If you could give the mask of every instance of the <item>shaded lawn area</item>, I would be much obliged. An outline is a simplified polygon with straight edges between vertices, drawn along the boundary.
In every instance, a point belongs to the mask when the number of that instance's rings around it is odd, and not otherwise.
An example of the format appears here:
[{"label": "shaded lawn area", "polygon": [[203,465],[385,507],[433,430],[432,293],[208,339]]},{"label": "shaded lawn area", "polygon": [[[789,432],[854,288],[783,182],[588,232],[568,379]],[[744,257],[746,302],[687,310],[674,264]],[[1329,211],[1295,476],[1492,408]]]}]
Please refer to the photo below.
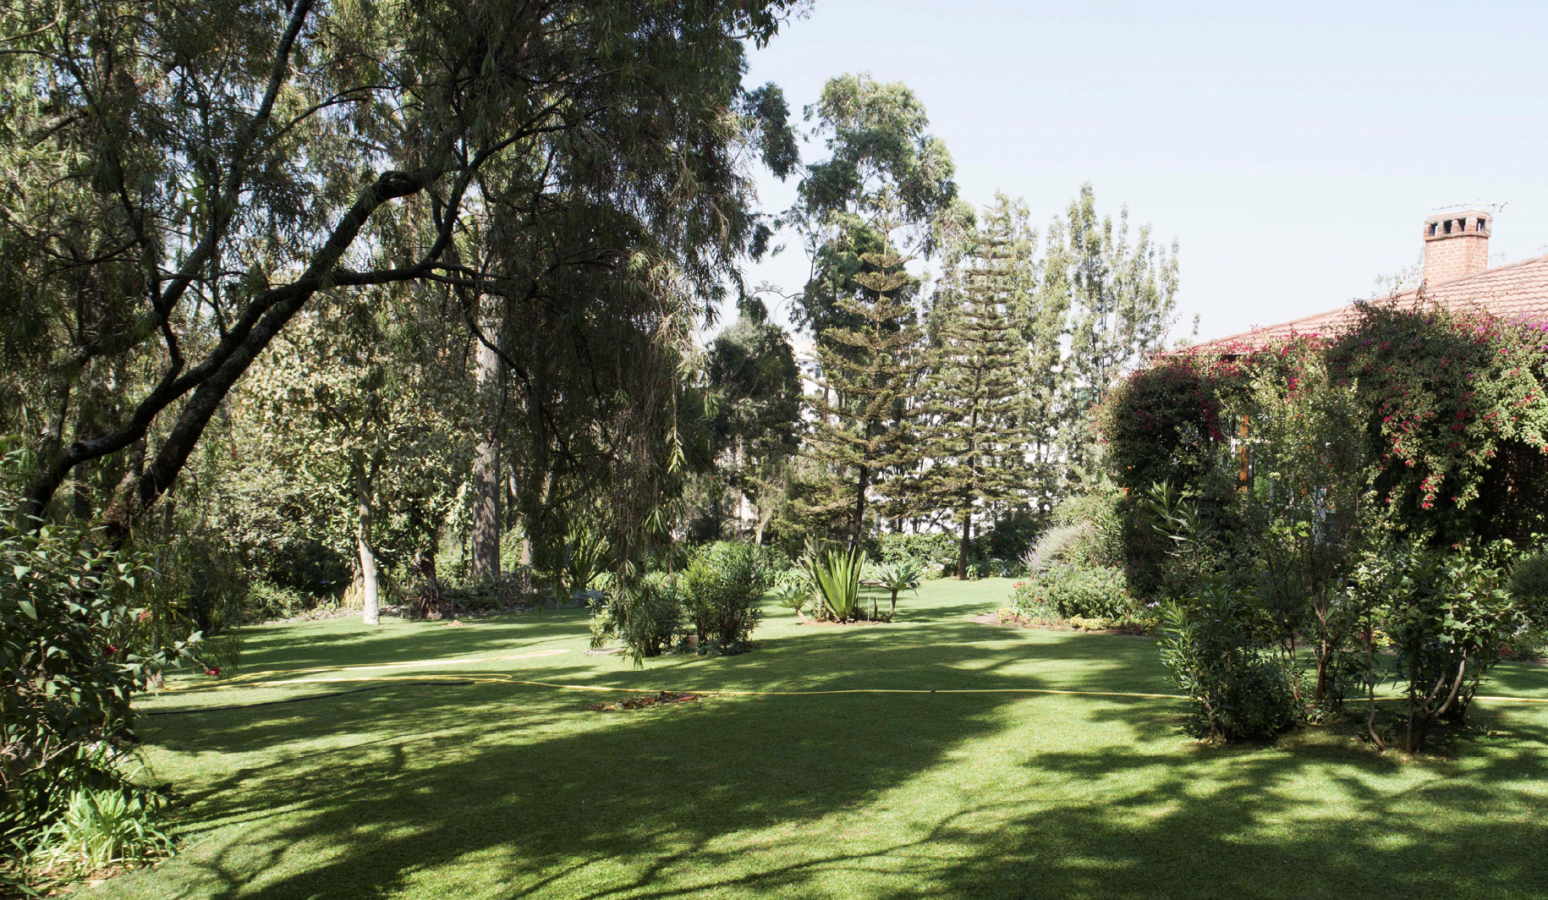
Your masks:
[{"label": "shaded lawn area", "polygon": [[[505,683],[446,686],[398,681],[378,690],[279,705],[148,718],[144,732],[155,772],[183,791],[184,852],[162,865],[85,890],[84,896],[149,898],[840,897],[1546,897],[1548,706],[1478,704],[1479,732],[1454,759],[1377,756],[1347,737],[1313,730],[1270,748],[1202,748],[1179,733],[1179,701],[1048,694],[844,694],[726,697],[631,712],[593,713],[587,704],[619,697]],[[729,659],[659,659],[639,671],[615,657],[582,657],[588,634],[581,610],[470,621],[462,628],[394,621],[375,631],[348,620],[251,630],[241,673],[568,650],[548,657],[329,676],[507,674],[516,679],[674,690],[743,689],[793,690],[1022,688],[1170,693],[1151,640],[989,627],[966,620],[1003,602],[1011,582],[928,582],[891,626],[803,629],[789,612],[771,607],[754,652]],[[305,697],[362,685],[342,683],[167,694],[145,704],[157,712]],[[1548,669],[1505,665],[1484,692],[1548,697]]]}]

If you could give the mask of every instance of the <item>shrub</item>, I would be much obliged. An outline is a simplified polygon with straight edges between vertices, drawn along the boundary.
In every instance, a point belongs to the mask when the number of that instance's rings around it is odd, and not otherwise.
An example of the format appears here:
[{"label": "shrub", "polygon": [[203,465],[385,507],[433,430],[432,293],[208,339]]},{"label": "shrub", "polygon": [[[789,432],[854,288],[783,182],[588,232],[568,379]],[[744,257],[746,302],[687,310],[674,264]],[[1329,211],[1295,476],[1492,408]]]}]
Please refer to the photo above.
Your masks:
[{"label": "shrub", "polygon": [[1119,618],[1132,612],[1133,604],[1126,591],[1123,571],[1115,568],[1099,568],[1079,565],[1055,564],[1028,581],[1028,591],[1060,618],[1069,619],[1077,616],[1089,618]]},{"label": "shrub", "polygon": [[598,647],[611,637],[622,641],[637,658],[659,656],[675,647],[682,633],[685,605],[680,577],[652,571],[622,590],[615,583],[615,589],[603,599],[592,601],[592,646]]},{"label": "shrub", "polygon": [[[1015,583],[1013,590],[1010,609],[1015,616],[1026,623],[1044,625],[1058,623],[1062,618],[1044,593],[1040,591],[1038,583],[1034,580],[1023,580]],[[1006,619],[1003,614],[1000,619]]]},{"label": "shrub", "polygon": [[1000,518],[981,534],[977,541],[977,550],[991,560],[1018,560],[1035,543],[1042,525],[1042,518],[1024,510],[1017,510]]},{"label": "shrub", "polygon": [[247,602],[247,617],[250,621],[259,622],[292,617],[313,607],[316,601],[296,588],[275,584],[262,578],[249,583]]},{"label": "shrub", "polygon": [[1260,643],[1245,624],[1246,609],[1234,596],[1214,591],[1194,598],[1189,608],[1173,603],[1165,608],[1160,654],[1173,683],[1189,697],[1191,708],[1188,730],[1197,737],[1227,741],[1266,741],[1294,726],[1300,713],[1296,695],[1293,669],[1274,651]]},{"label": "shrub", "polygon": [[1027,567],[1029,575],[1036,575],[1053,565],[1070,561],[1076,550],[1091,530],[1089,525],[1082,523],[1061,525],[1050,528],[1041,535],[1031,551]]},{"label": "shrub", "polygon": [[875,550],[882,563],[909,562],[920,566],[926,577],[939,577],[948,570],[955,571],[959,547],[957,537],[951,534],[943,533],[917,534],[888,533],[877,536]]},{"label": "shrub", "polygon": [[718,542],[698,552],[683,576],[683,594],[687,609],[693,620],[698,639],[698,651],[728,654],[743,652],[750,647],[752,631],[762,619],[762,611],[757,602],[770,585],[770,574],[759,548],[739,542]]},{"label": "shrub", "polygon": [[1414,753],[1423,749],[1428,732],[1438,722],[1461,722],[1485,674],[1499,659],[1499,650],[1512,635],[1544,625],[1537,609],[1521,603],[1504,587],[1504,577],[1487,553],[1465,547],[1461,552],[1437,551],[1415,544],[1372,554],[1360,572],[1360,590],[1392,646],[1394,674],[1409,702],[1404,751]]},{"label": "shrub", "polygon": [[119,787],[95,788],[80,786],[71,792],[62,815],[41,834],[27,860],[27,865],[35,875],[56,883],[75,881],[95,873],[130,862],[142,862],[169,854],[172,848],[172,838],[157,827],[156,819],[162,803],[158,795],[150,791]]},{"label": "shrub", "polygon": [[1512,572],[1510,589],[1512,598],[1539,617],[1548,612],[1548,554],[1536,553],[1525,557],[1518,562]]},{"label": "shrub", "polygon": [[27,846],[68,812],[75,790],[110,785],[130,790],[117,769],[118,749],[134,740],[131,698],[158,679],[165,665],[188,654],[187,640],[157,645],[146,635],[150,611],[132,605],[139,586],[150,573],[139,555],[117,553],[98,544],[95,531],[68,525],[45,525],[32,530],[16,527],[10,510],[0,510],[0,585],[0,781],[7,787],[0,801],[0,839]]},{"label": "shrub", "polygon": [[1095,492],[1067,498],[1054,509],[1052,519],[1054,527],[1082,526],[1085,530],[1067,551],[1068,557],[1092,566],[1120,567],[1124,565],[1123,525],[1119,509],[1119,494],[1113,492]]}]

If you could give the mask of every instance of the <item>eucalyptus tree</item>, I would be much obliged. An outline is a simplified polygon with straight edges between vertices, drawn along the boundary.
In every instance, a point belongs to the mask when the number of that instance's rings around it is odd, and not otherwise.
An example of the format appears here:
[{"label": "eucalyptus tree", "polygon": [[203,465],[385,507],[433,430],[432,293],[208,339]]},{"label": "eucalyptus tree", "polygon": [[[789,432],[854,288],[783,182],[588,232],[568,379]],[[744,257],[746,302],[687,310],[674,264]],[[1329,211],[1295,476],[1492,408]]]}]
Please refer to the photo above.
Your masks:
[{"label": "eucalyptus tree", "polygon": [[1040,423],[1031,420],[1022,377],[1026,351],[1014,318],[1031,303],[1037,284],[1034,235],[1024,206],[999,193],[994,203],[985,209],[978,229],[964,234],[949,254],[948,271],[936,293],[932,313],[933,338],[927,393],[939,417],[930,439],[929,454],[933,464],[924,474],[928,495],[959,524],[958,578],[965,578],[975,520],[991,517],[1027,496],[1032,473],[1028,464],[1029,446]]},{"label": "eucalyptus tree", "polygon": [[[928,255],[934,252],[939,221],[956,211],[957,186],[954,180],[954,163],[944,141],[928,132],[929,123],[924,106],[903,82],[878,82],[868,73],[836,76],[825,84],[817,103],[805,108],[804,116],[829,153],[828,159],[808,165],[798,187],[797,201],[784,217],[802,236],[811,264],[811,274],[793,312],[797,323],[816,336],[832,325],[859,326],[859,321],[846,316],[840,299],[856,292],[858,278],[867,268],[863,258],[867,253],[887,253],[894,244],[907,253]],[[879,220],[885,216],[902,228],[898,234],[882,230]]]},{"label": "eucalyptus tree", "polygon": [[[760,241],[746,160],[789,150],[769,92],[749,94],[740,84],[747,46],[767,43],[796,5],[794,0],[642,4],[617,0],[501,0],[380,6],[348,0],[300,0],[284,5],[233,0],[167,7],[108,0],[12,0],[0,15],[0,245],[8,259],[0,291],[10,392],[26,396],[25,415],[39,464],[25,496],[33,512],[45,510],[78,469],[115,467],[123,473],[106,518],[121,533],[171,488],[206,428],[252,363],[306,307],[387,285],[443,284],[472,299],[494,296],[514,306],[540,302],[538,283],[563,267],[605,271],[621,291],[651,297],[663,318],[687,313],[735,277],[735,259]],[[609,246],[543,247],[555,217],[611,222]],[[85,420],[72,416],[84,397],[117,391]],[[639,420],[659,396],[630,395]],[[510,376],[525,386],[519,360]]]}]

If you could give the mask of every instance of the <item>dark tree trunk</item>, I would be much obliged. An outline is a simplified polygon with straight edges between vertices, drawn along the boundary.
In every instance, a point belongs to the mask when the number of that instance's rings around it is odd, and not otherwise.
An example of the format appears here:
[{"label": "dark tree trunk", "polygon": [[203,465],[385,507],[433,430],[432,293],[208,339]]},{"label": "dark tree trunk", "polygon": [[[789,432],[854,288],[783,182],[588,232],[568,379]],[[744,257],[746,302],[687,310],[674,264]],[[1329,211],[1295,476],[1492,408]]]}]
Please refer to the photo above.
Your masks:
[{"label": "dark tree trunk", "polygon": [[859,547],[863,534],[866,499],[871,474],[869,467],[861,466],[859,474],[859,483],[856,497],[854,519],[852,524],[851,549]]},{"label": "dark tree trunk", "polygon": [[971,506],[968,511],[964,514],[962,522],[961,539],[959,545],[959,555],[957,567],[957,580],[965,580],[967,575],[967,561],[972,538],[972,523]]}]

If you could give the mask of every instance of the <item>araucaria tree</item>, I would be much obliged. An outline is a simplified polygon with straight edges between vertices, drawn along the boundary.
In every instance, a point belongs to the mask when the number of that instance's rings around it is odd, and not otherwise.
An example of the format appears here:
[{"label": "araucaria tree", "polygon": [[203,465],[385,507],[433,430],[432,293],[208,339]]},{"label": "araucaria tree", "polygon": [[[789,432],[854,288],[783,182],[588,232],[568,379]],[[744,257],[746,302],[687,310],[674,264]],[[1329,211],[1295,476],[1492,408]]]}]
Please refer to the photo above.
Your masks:
[{"label": "araucaria tree", "polygon": [[[912,401],[922,364],[919,351],[922,335],[915,311],[903,293],[914,281],[905,270],[906,259],[889,246],[884,250],[861,255],[863,270],[853,277],[858,291],[837,301],[841,310],[860,323],[857,327],[831,326],[823,331],[815,349],[819,370],[816,380],[823,393],[812,402],[816,418],[810,438],[810,453],[829,468],[835,483],[827,496],[798,504],[798,510],[809,517],[847,521],[851,546],[863,538],[868,498],[876,488],[884,493],[900,476],[918,466],[923,450],[915,424],[923,409]],[[880,230],[884,234],[892,230],[884,224]]]},{"label": "araucaria tree", "polygon": [[1029,484],[1027,406],[1021,376],[1028,358],[1011,316],[1027,303],[1036,281],[1031,237],[1025,226],[1025,211],[1002,194],[985,211],[982,227],[964,236],[936,298],[933,313],[934,337],[927,394],[938,418],[930,443],[931,465],[922,476],[935,508],[947,511],[959,527],[958,578],[965,578],[976,519],[986,518],[1026,495]]}]

